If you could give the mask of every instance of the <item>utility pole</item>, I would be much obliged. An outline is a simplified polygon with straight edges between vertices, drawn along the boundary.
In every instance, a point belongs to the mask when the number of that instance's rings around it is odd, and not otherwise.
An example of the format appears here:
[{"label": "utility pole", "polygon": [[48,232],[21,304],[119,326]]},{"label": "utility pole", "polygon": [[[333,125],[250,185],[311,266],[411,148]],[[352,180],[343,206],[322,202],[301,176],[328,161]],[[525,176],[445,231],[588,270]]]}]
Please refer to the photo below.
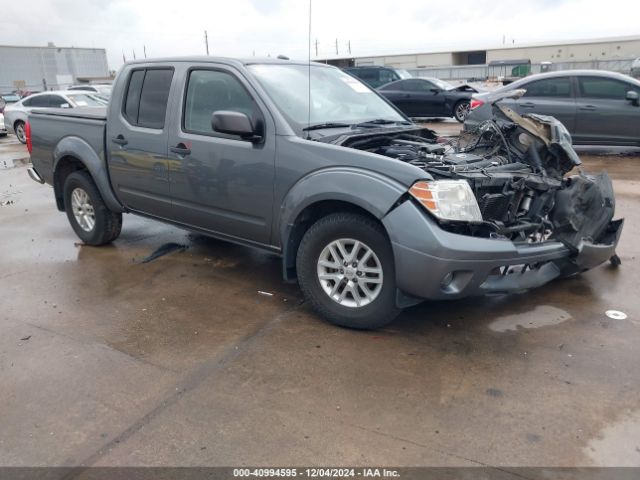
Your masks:
[{"label": "utility pole", "polygon": [[338,46],[338,41],[337,37],[335,43],[336,51],[336,55],[340,54],[339,53]]},{"label": "utility pole", "polygon": [[146,59],[147,57],[146,49],[146,45],[143,45],[144,58]]},{"label": "utility pole", "polygon": [[348,53],[351,54],[351,43],[349,39],[348,44]]},{"label": "utility pole", "polygon": [[204,30],[205,43],[206,49],[206,55],[209,56],[209,52],[208,35],[207,30]]},{"label": "utility pole", "polygon": [[315,49],[316,57],[318,57],[318,39],[316,39],[315,42]]}]

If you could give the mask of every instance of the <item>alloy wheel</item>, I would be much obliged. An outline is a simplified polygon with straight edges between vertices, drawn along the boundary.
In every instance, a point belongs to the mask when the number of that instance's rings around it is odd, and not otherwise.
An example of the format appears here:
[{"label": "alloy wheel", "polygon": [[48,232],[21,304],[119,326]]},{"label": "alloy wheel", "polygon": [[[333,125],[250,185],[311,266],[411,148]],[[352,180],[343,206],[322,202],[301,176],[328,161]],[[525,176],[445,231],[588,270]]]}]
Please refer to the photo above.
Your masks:
[{"label": "alloy wheel", "polygon": [[363,242],[353,239],[338,239],[330,243],[322,250],[317,263],[317,271],[318,279],[323,290],[331,299],[342,306],[354,308],[363,307],[374,301],[381,292],[383,284],[383,273],[382,264],[373,250]]}]

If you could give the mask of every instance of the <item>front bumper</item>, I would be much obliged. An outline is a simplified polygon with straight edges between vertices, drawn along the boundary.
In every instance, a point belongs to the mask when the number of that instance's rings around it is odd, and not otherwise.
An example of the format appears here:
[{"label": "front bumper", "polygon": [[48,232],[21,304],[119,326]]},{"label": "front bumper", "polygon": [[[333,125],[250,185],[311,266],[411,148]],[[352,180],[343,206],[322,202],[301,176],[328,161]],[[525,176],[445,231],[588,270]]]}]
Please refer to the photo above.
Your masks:
[{"label": "front bumper", "polygon": [[436,222],[411,201],[407,201],[395,209],[382,220],[390,236],[395,260],[397,287],[406,294],[423,299],[452,299],[489,293],[504,293],[529,289],[543,285],[556,278],[586,270],[604,262],[613,256],[622,228],[622,220],[612,222],[603,243],[594,244],[583,240],[576,253],[559,242],[546,242],[541,244],[517,245],[510,241],[472,237],[443,231]]}]

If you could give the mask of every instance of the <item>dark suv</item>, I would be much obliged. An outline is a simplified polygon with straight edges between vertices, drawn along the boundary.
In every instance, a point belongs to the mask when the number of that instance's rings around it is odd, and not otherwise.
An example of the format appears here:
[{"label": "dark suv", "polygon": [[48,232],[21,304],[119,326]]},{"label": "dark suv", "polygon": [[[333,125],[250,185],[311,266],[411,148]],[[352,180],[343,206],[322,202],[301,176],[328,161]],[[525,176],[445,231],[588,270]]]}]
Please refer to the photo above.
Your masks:
[{"label": "dark suv", "polygon": [[359,66],[355,67],[345,68],[344,71],[356,77],[366,83],[373,88],[377,88],[388,83],[398,80],[410,78],[412,77],[406,70],[380,66]]}]

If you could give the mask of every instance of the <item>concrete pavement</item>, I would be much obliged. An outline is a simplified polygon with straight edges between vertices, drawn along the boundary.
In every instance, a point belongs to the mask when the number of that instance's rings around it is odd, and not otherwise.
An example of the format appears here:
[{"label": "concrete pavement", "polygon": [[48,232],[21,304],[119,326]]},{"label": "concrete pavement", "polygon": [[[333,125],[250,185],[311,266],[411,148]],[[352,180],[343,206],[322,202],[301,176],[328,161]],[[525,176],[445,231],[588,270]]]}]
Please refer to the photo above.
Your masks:
[{"label": "concrete pavement", "polygon": [[[307,307],[296,285],[283,284],[278,257],[195,235],[145,219],[126,215],[122,235],[112,246],[96,248],[81,245],[55,204],[51,188],[31,182],[24,167],[0,170],[0,206],[0,239],[0,466],[108,465],[199,466],[224,465],[569,466],[640,465],[640,349],[640,274],[640,157],[586,157],[587,169],[607,168],[615,181],[619,215],[627,218],[619,250],[623,264],[618,270],[607,265],[524,294],[427,303],[405,311],[389,328],[374,332],[351,331],[328,325]],[[140,261],[169,242],[186,246],[147,263]],[[627,313],[626,320],[612,320],[604,314],[611,308]]]}]

